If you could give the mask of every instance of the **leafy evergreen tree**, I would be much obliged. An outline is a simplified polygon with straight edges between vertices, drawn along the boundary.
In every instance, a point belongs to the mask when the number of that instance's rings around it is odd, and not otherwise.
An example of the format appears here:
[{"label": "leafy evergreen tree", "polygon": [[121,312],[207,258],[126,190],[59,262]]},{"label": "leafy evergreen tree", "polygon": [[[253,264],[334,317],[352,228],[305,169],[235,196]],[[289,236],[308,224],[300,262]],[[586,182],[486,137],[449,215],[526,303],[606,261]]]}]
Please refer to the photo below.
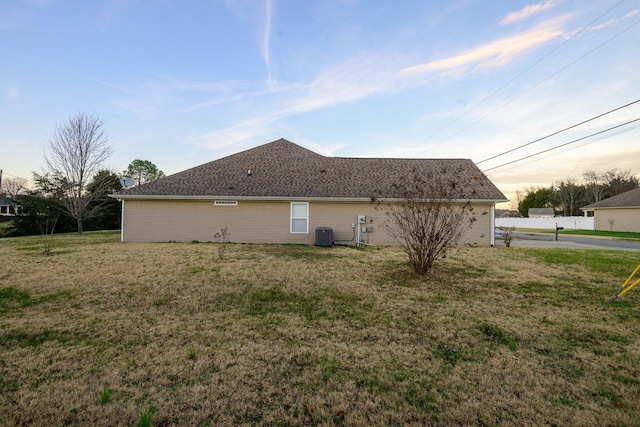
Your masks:
[{"label": "leafy evergreen tree", "polygon": [[90,230],[108,230],[119,229],[121,224],[121,203],[117,200],[107,196],[119,191],[123,188],[120,182],[120,177],[114,172],[105,169],[98,171],[91,182],[87,185],[87,191],[94,196],[89,208],[96,210],[97,214],[87,221],[85,229]]},{"label": "leafy evergreen tree", "polygon": [[129,165],[127,169],[123,173],[124,175],[135,179],[137,185],[139,185],[165,177],[164,171],[158,169],[158,168],[155,164],[147,160],[135,159]]},{"label": "leafy evergreen tree", "polygon": [[61,209],[57,200],[53,197],[43,195],[43,193],[38,191],[30,191],[26,194],[18,195],[15,200],[21,207],[18,214],[14,216],[11,224],[8,228],[7,233],[12,236],[17,236],[47,234],[51,232],[51,227],[55,233],[74,231],[75,220]]},{"label": "leafy evergreen tree", "polygon": [[525,196],[521,201],[518,206],[518,210],[523,217],[528,217],[528,212],[530,208],[544,208],[553,207],[552,200],[552,190],[548,188],[533,188],[528,190],[527,194]]}]

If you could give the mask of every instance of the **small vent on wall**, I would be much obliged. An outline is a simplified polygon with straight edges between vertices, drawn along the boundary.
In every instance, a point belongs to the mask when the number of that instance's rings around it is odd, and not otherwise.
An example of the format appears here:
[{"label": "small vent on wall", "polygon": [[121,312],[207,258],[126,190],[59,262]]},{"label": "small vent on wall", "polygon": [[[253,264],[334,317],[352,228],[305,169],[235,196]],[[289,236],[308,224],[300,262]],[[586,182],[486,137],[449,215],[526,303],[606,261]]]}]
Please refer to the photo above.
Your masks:
[{"label": "small vent on wall", "polygon": [[237,206],[239,202],[235,201],[214,201],[214,205],[217,206]]}]

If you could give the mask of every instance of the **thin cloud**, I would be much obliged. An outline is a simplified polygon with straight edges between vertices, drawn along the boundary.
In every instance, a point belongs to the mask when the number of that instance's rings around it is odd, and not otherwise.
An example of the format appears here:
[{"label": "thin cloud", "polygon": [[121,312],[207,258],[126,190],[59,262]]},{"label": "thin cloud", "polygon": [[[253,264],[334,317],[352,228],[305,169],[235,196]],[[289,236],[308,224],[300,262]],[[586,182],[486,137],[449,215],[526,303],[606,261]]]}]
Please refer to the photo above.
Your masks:
[{"label": "thin cloud", "polygon": [[528,5],[519,11],[511,13],[504,17],[500,22],[501,25],[505,25],[520,21],[528,18],[543,11],[550,9],[557,5],[559,2],[556,0],[548,0],[543,3]]},{"label": "thin cloud", "polygon": [[241,102],[250,99],[257,99],[265,95],[272,95],[276,93],[283,92],[292,91],[303,86],[297,83],[258,81],[244,81],[238,80],[234,81],[205,83],[180,83],[176,85],[176,89],[194,91],[205,93],[210,92],[220,92],[226,95],[222,97],[219,96],[180,108],[175,111],[177,113],[188,113],[224,104]]},{"label": "thin cloud", "polygon": [[242,21],[246,21],[251,22],[251,27],[255,30],[257,47],[264,62],[266,69],[268,82],[272,82],[271,38],[272,30],[272,24],[274,16],[274,7],[273,0],[267,0],[264,2],[240,2],[232,0],[223,0],[223,3],[228,10],[232,14]]},{"label": "thin cloud", "polygon": [[363,98],[390,90],[386,83],[391,80],[392,72],[384,69],[391,68],[395,61],[382,64],[376,57],[365,55],[360,55],[344,63],[322,73],[314,80],[305,84],[298,84],[291,86],[287,94],[278,101],[271,100],[265,105],[257,97],[253,103],[254,108],[250,118],[241,121],[219,130],[202,134],[193,138],[198,141],[200,145],[213,150],[218,150],[226,143],[232,143],[240,147],[245,146],[257,138],[264,140],[266,135],[273,135],[275,124],[285,118],[338,105],[356,101]]},{"label": "thin cloud", "polygon": [[462,53],[457,55],[423,64],[404,68],[398,72],[398,76],[405,77],[420,73],[440,72],[444,74],[457,74],[465,72],[472,68],[501,66],[508,63],[524,52],[537,47],[563,35],[559,20],[554,20],[555,22],[550,25],[539,27],[525,33],[497,40]]},{"label": "thin cloud", "polygon": [[226,153],[237,151],[238,147],[246,148],[252,139],[259,135],[265,136],[269,134],[269,125],[273,122],[273,118],[261,117],[257,117],[251,119],[245,120],[228,127],[227,128],[191,136],[190,139],[196,142],[196,144],[210,150],[219,151]]},{"label": "thin cloud", "polygon": [[610,26],[616,25],[622,21],[626,19],[630,18],[640,13],[640,10],[636,9],[630,12],[629,12],[620,18],[617,18],[611,19],[604,23],[596,26],[594,26],[587,28],[588,30],[595,31],[603,29]]},{"label": "thin cloud", "polygon": [[277,117],[259,117],[243,121],[227,128],[219,130],[192,135],[188,138],[197,145],[209,151],[213,151],[219,156],[229,155],[242,150],[248,149],[257,144],[261,144],[268,140],[274,140],[288,134],[287,138],[292,138],[299,144],[307,147],[320,154],[327,156],[333,156],[336,152],[344,147],[344,144],[334,142],[328,145],[319,144],[312,140],[308,139],[301,135],[291,136],[291,129],[282,130],[282,128],[272,125],[276,118]]},{"label": "thin cloud", "polygon": [[[161,75],[162,78],[174,85],[176,89],[186,91],[206,93],[216,92],[225,93],[254,92],[263,93],[265,88],[269,82],[264,80],[250,80],[236,79],[226,80],[204,81],[192,81],[179,79],[169,76]],[[291,87],[294,83],[276,82],[268,88],[273,92],[282,91]]]},{"label": "thin cloud", "polygon": [[267,0],[265,4],[265,12],[266,10],[264,25],[264,31],[262,39],[261,48],[262,55],[267,69],[268,81],[272,81],[271,65],[270,44],[271,31],[272,23],[272,19],[273,9],[272,0]]}]

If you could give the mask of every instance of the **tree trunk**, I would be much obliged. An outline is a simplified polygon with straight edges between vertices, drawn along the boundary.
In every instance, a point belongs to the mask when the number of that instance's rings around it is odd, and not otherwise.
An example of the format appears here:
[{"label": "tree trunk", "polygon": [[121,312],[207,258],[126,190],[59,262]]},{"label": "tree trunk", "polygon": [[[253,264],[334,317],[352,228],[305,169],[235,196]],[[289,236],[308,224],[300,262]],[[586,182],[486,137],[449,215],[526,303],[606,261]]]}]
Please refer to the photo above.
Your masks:
[{"label": "tree trunk", "polygon": [[83,223],[81,219],[77,219],[77,232],[78,234],[82,234],[83,232]]}]

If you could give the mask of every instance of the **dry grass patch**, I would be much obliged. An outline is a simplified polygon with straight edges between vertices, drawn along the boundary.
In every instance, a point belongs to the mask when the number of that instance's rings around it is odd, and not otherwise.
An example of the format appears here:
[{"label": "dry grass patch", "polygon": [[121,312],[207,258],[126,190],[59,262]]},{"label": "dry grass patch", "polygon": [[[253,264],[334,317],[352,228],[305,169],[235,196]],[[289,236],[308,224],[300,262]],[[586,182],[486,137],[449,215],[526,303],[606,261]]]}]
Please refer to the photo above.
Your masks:
[{"label": "dry grass patch", "polygon": [[0,258],[5,267],[0,282],[0,417],[6,424],[97,425],[442,425],[637,424],[640,398],[640,296],[634,290],[604,312],[601,307],[638,263],[634,252],[532,250],[513,248],[472,248],[460,250],[437,262],[430,277],[418,279],[398,248],[366,249],[309,247],[293,245],[229,245],[221,262],[215,244],[119,244],[117,235],[57,236],[51,257],[40,256],[35,238],[0,239]]}]

